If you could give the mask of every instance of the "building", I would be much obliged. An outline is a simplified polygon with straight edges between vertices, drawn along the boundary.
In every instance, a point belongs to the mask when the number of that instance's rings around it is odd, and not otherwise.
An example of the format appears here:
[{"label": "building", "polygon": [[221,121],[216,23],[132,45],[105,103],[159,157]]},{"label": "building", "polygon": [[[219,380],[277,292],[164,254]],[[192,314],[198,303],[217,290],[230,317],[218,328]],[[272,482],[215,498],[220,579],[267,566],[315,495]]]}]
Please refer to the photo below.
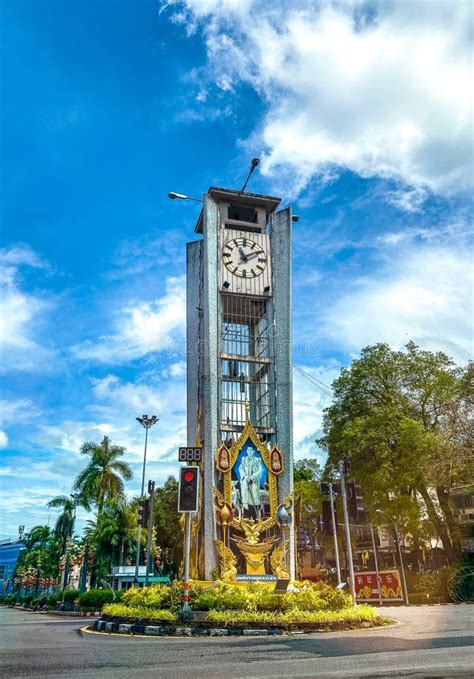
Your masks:
[{"label": "building", "polygon": [[13,586],[13,573],[20,554],[25,548],[24,544],[14,539],[8,539],[0,541],[0,594],[6,594],[11,593]]},{"label": "building", "polygon": [[474,496],[472,488],[461,485],[451,487],[449,501],[453,511],[456,521],[461,529],[462,535],[461,539],[463,552],[474,554]]}]

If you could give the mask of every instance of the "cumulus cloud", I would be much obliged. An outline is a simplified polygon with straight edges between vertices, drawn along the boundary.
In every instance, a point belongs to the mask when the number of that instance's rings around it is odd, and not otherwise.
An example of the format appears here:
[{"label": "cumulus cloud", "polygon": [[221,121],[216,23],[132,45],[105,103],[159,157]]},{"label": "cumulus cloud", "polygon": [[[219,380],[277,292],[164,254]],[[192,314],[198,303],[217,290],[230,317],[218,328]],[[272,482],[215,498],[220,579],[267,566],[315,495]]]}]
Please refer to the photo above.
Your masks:
[{"label": "cumulus cloud", "polygon": [[348,169],[364,177],[391,178],[416,190],[391,195],[391,202],[408,211],[418,210],[427,190],[448,195],[472,187],[472,81],[470,16],[471,4],[468,0],[427,2],[423,0],[372,3],[300,0],[290,3],[280,0],[169,0],[164,3],[174,21],[186,25],[189,33],[198,27],[204,31],[208,57],[207,76],[220,90],[231,91],[243,82],[255,88],[267,104],[266,113],[251,138],[252,147],[263,147],[262,172],[283,182],[286,196],[290,187],[294,194],[305,188],[314,176],[330,178],[334,168]]},{"label": "cumulus cloud", "polygon": [[1,430],[0,431],[0,449],[4,449],[7,448],[8,444],[8,437],[5,431]]},{"label": "cumulus cloud", "polygon": [[473,269],[469,251],[424,246],[414,251],[402,248],[388,259],[385,267],[373,276],[369,275],[353,283],[349,294],[343,294],[325,314],[324,331],[327,336],[350,351],[358,350],[362,347],[372,343],[383,341],[400,348],[411,339],[428,349],[444,351],[460,362],[466,362],[473,354],[472,311]]},{"label": "cumulus cloud", "polygon": [[322,366],[317,368],[297,363],[293,375],[294,383],[293,390],[294,394],[293,403],[294,429],[294,453],[295,459],[301,459],[307,457],[317,456],[322,459],[321,451],[314,441],[320,436],[322,424],[323,411],[331,402],[332,392],[330,386],[333,380],[337,377],[339,366]]},{"label": "cumulus cloud", "polygon": [[88,341],[72,347],[72,352],[77,358],[102,363],[117,364],[132,360],[154,352],[168,351],[173,352],[179,349],[177,341],[184,336],[185,320],[185,279],[183,275],[179,277],[169,277],[166,281],[166,291],[163,297],[147,302],[141,302],[128,305],[117,312],[115,322],[116,330],[114,334],[100,337],[97,342]]},{"label": "cumulus cloud", "polygon": [[41,344],[37,337],[38,330],[52,306],[52,299],[25,291],[22,282],[22,271],[26,267],[48,271],[50,266],[27,245],[15,245],[0,250],[0,291],[2,310],[0,317],[0,349],[2,356],[0,372],[23,371],[50,371],[52,364],[52,351]]}]

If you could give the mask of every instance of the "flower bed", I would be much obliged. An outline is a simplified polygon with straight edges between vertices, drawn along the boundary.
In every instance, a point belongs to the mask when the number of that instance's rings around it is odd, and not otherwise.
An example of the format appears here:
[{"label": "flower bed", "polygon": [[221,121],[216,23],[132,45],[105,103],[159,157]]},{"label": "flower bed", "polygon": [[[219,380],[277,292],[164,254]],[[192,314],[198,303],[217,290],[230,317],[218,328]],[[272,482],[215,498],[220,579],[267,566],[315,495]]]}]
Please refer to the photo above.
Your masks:
[{"label": "flower bed", "polygon": [[[308,629],[347,629],[384,625],[388,619],[381,618],[376,609],[367,605],[352,606],[349,595],[329,585],[322,583],[297,583],[296,590],[283,595],[274,594],[274,585],[255,583],[243,585],[218,583],[207,588],[193,585],[190,590],[191,609],[198,620],[186,624],[207,628],[223,627],[228,628],[276,628],[290,630],[295,628]],[[141,624],[162,622],[166,625],[176,625],[180,618],[182,583],[175,583],[171,586],[157,586],[144,589],[131,589],[124,593],[122,602],[104,605],[102,619],[116,623],[136,621]]]}]

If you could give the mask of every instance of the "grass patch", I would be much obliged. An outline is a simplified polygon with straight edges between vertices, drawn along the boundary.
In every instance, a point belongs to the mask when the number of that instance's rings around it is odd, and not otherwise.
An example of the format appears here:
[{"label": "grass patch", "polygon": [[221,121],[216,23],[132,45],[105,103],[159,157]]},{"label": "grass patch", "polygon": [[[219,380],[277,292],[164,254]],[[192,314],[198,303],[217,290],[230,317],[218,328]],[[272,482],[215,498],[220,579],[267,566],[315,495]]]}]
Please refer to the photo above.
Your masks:
[{"label": "grass patch", "polygon": [[103,611],[104,614],[116,617],[153,620],[172,623],[176,621],[176,615],[169,610],[160,609],[142,606],[130,606],[120,603],[112,603],[104,606]]}]

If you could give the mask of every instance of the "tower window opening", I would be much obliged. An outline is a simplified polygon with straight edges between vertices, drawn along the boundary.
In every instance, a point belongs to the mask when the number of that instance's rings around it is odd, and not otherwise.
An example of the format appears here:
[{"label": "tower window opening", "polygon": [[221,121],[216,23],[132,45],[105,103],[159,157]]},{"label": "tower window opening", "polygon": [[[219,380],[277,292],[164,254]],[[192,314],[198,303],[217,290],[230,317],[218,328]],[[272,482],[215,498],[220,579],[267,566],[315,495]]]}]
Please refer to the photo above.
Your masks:
[{"label": "tower window opening", "polygon": [[256,210],[252,207],[245,206],[245,205],[232,204],[228,206],[228,211],[227,213],[228,219],[247,222],[250,223],[258,223],[258,215]]}]

